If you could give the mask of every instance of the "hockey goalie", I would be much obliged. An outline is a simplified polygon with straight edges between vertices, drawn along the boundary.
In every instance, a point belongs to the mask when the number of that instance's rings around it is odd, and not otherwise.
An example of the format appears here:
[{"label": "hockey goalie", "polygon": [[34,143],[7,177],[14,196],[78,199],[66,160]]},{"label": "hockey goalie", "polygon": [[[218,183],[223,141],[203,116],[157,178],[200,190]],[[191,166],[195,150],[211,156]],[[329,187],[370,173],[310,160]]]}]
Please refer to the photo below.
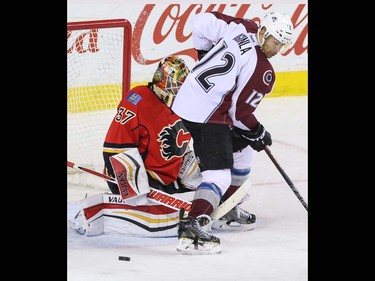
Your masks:
[{"label": "hockey goalie", "polygon": [[136,86],[125,93],[118,105],[117,110],[107,132],[103,146],[104,170],[105,174],[115,179],[115,183],[107,182],[111,194],[104,194],[84,199],[80,202],[81,210],[74,221],[74,228],[86,235],[95,235],[114,230],[123,233],[142,236],[176,236],[179,217],[177,211],[151,201],[148,195],[151,187],[170,194],[176,194],[188,198],[200,181],[200,172],[194,153],[190,148],[191,135],[184,126],[181,119],[169,109],[176,94],[189,72],[188,68],[183,60],[177,56],[167,56],[160,61],[151,81],[146,85]]}]

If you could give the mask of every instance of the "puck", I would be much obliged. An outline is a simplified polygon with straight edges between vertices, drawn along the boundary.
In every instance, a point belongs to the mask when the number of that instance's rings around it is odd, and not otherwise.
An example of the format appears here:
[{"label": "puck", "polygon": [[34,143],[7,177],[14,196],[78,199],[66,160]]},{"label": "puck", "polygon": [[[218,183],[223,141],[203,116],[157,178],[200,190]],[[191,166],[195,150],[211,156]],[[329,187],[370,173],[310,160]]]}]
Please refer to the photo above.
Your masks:
[{"label": "puck", "polygon": [[130,257],[124,256],[119,256],[118,259],[124,261],[130,261]]}]

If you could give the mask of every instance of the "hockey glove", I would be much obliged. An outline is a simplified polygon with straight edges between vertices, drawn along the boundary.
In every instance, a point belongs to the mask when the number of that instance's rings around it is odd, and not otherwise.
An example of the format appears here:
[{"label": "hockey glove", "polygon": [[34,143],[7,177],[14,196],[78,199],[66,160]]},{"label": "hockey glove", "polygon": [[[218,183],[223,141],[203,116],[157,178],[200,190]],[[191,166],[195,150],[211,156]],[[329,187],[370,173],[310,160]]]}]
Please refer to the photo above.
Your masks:
[{"label": "hockey glove", "polygon": [[249,141],[243,137],[242,137],[240,129],[236,127],[233,127],[231,133],[232,131],[232,140],[233,152],[237,152],[240,151],[249,145]]},{"label": "hockey glove", "polygon": [[272,145],[272,141],[270,133],[266,131],[263,125],[261,124],[260,123],[256,131],[248,131],[235,127],[233,127],[232,132],[233,136],[239,136],[243,140],[239,140],[236,148],[235,141],[233,141],[233,151],[236,152],[235,147],[237,150],[238,146],[242,146],[241,150],[245,147],[244,144],[250,145],[253,149],[259,152],[265,148],[265,146],[270,146]]},{"label": "hockey glove", "polygon": [[196,190],[202,179],[202,178],[199,166],[193,150],[190,148],[188,148],[187,151],[184,156],[180,169],[178,178],[183,186],[184,187],[188,189],[195,190]]}]

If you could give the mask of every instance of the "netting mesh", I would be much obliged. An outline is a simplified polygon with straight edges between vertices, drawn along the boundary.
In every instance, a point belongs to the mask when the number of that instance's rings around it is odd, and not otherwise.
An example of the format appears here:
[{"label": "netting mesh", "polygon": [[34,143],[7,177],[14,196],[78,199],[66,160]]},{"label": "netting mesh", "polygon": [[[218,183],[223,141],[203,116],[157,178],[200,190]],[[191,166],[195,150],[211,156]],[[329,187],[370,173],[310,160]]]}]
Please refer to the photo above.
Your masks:
[{"label": "netting mesh", "polygon": [[74,30],[69,30],[68,24],[67,55],[67,80],[68,84],[67,103],[67,154],[68,160],[99,171],[103,169],[102,149],[105,135],[112,119],[116,113],[116,108],[122,96],[124,51],[124,27],[109,27],[102,28],[99,23],[96,28],[90,28]]}]

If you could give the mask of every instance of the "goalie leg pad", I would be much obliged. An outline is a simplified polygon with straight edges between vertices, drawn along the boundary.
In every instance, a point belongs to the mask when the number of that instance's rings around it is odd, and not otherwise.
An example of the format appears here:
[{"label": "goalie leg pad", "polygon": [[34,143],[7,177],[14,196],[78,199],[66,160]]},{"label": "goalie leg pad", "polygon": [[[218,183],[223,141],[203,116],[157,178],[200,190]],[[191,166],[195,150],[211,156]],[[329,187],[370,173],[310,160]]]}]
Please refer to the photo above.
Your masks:
[{"label": "goalie leg pad", "polygon": [[85,215],[84,210],[80,210],[72,221],[72,228],[78,232],[79,234],[89,236],[95,236],[100,235],[104,233],[104,219],[102,215],[100,215],[96,218],[92,218],[88,220],[86,219]]},{"label": "goalie leg pad", "polygon": [[70,221],[70,226],[79,233],[86,236],[94,236],[104,234],[110,234],[114,233],[121,234],[128,236],[143,237],[176,237],[179,219],[178,211],[152,201],[146,197],[146,204],[140,205],[134,202],[137,197],[127,200],[123,200],[120,195],[104,193],[88,197],[79,201],[80,206],[80,210],[77,214],[74,219]]},{"label": "goalie leg pad", "polygon": [[145,237],[173,237],[177,235],[178,219],[178,211],[159,204],[148,199],[147,203],[143,205],[134,204],[129,200],[123,200],[120,195],[103,194],[104,233],[120,233],[128,236]]},{"label": "goalie leg pad", "polygon": [[103,203],[102,195],[94,195],[96,196],[89,197],[79,201],[80,206],[80,210],[71,222],[72,228],[82,235],[91,236],[95,236],[100,235],[104,233],[104,226],[103,207],[102,203]]}]

